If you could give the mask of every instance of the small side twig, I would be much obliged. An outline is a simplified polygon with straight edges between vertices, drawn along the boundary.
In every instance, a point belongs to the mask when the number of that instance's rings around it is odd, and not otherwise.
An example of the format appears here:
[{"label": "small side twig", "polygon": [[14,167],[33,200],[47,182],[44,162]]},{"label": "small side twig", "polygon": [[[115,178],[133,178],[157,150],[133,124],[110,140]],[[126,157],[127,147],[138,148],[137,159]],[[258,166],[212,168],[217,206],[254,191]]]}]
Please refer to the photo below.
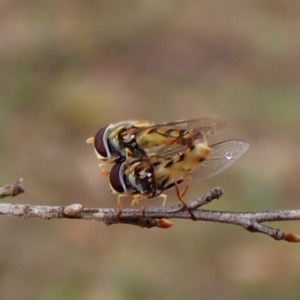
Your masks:
[{"label": "small side twig", "polygon": [[9,196],[14,197],[20,194],[25,192],[24,186],[23,183],[23,178],[20,178],[16,183],[12,184],[8,184],[3,187],[0,187],[0,198],[8,197]]}]

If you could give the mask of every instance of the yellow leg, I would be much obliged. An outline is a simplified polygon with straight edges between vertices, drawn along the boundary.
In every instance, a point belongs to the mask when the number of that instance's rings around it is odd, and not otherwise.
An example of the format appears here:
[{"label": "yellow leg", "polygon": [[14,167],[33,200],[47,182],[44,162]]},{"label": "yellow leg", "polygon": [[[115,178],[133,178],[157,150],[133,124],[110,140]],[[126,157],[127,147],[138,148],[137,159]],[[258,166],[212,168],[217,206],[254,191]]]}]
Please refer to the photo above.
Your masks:
[{"label": "yellow leg", "polygon": [[129,169],[129,162],[130,164],[129,157],[134,155],[133,154],[128,148],[125,148],[125,158],[127,170]]},{"label": "yellow leg", "polygon": [[119,194],[117,200],[118,209],[117,214],[117,218],[119,218],[122,208],[121,198],[123,198],[129,195]]},{"label": "yellow leg", "polygon": [[181,192],[181,197],[184,197],[188,190],[190,186],[192,179],[192,177],[188,175],[184,178],[184,182],[186,182],[186,185],[182,193]]},{"label": "yellow leg", "polygon": [[108,165],[110,164],[114,164],[114,161],[104,161],[106,162],[102,162],[98,164],[99,167],[101,171],[100,173],[103,177],[104,176],[108,177],[110,173],[109,171],[105,170],[102,166]]},{"label": "yellow leg", "polygon": [[100,172],[101,176],[105,176],[108,177],[110,172],[106,170],[103,168],[102,169],[102,165],[106,165],[102,163],[98,164],[98,165],[100,169]]},{"label": "yellow leg", "polygon": [[159,194],[161,195],[157,196],[163,198],[162,207],[164,207],[166,203],[167,197],[167,195],[163,194]]},{"label": "yellow leg", "polygon": [[196,220],[195,216],[194,216],[190,207],[188,203],[183,199],[182,195],[186,193],[188,188],[186,186],[185,188],[183,192],[184,193],[180,193],[180,191],[177,183],[175,181],[175,187],[177,196],[179,200],[182,204],[182,205],[186,207],[186,208],[189,212],[191,216],[192,219],[195,220]]},{"label": "yellow leg", "polygon": [[131,203],[131,207],[134,207],[136,203],[138,205],[141,210],[141,214],[142,218],[146,217],[144,215],[144,209],[142,205],[141,206],[140,201],[143,197],[143,195],[141,194],[137,194],[139,195],[135,195],[134,194],[133,199]]},{"label": "yellow leg", "polygon": [[122,207],[121,198],[124,198],[125,195],[120,194],[120,196],[119,194],[117,199],[118,209],[121,210],[122,210]]},{"label": "yellow leg", "polygon": [[134,194],[133,199],[131,202],[131,207],[134,207],[136,203],[140,208],[143,208],[140,203],[139,201],[143,198],[141,195],[135,195]]}]

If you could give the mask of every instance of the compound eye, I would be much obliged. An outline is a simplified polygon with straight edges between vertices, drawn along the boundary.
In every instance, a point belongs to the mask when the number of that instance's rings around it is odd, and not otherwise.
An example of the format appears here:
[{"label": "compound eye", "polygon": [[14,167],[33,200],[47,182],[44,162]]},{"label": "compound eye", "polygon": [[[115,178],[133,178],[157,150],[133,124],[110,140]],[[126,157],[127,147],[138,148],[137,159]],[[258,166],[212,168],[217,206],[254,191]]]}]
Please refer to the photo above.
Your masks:
[{"label": "compound eye", "polygon": [[106,147],[103,138],[104,140],[104,134],[108,126],[107,126],[100,129],[95,136],[94,141],[94,146],[98,154],[99,153],[102,157],[106,158],[108,156]]},{"label": "compound eye", "polygon": [[125,192],[123,184],[123,176],[120,171],[120,170],[123,165],[123,163],[116,163],[112,168],[110,171],[109,178],[111,186],[115,191],[119,193],[123,193]]}]

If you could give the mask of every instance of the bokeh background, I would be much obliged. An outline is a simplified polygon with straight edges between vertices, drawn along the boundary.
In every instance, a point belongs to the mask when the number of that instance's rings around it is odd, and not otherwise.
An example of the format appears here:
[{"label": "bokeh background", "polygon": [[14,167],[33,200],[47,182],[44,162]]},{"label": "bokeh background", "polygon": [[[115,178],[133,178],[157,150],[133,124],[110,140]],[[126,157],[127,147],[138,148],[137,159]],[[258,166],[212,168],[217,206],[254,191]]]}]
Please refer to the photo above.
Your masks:
[{"label": "bokeh background", "polygon": [[[5,201],[38,205],[65,205],[78,202],[88,207],[116,207],[116,198],[109,193],[107,179],[99,176],[97,161],[91,146],[85,144],[85,140],[106,124],[128,119],[145,119],[161,122],[215,115],[229,119],[232,125],[217,135],[218,140],[241,138],[250,142],[250,149],[238,162],[224,172],[208,180],[192,185],[187,197],[192,200],[219,185],[226,190],[222,199],[209,205],[206,209],[241,211],[300,209],[299,161],[300,103],[300,1],[247,0],[217,1],[156,1],[13,1],[3,0],[0,5],[0,142],[1,185],[12,182],[23,176],[27,193]],[[53,220],[9,218],[2,216],[0,220],[0,299],[281,299],[300,299],[300,245],[275,241],[264,235],[252,234],[231,225],[175,220],[172,229],[143,229],[125,225],[106,226],[102,223],[76,220]],[[286,231],[300,233],[300,221],[272,224]],[[173,191],[169,191],[168,203],[178,203]],[[157,205],[156,200],[148,200],[147,205]]]}]

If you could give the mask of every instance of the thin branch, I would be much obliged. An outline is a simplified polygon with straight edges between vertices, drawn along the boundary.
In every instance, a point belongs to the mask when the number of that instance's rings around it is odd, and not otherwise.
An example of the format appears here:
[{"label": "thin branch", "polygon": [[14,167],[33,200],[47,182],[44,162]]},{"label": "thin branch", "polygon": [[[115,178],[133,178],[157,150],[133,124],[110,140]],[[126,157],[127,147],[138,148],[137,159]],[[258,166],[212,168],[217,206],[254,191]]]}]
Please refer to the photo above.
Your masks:
[{"label": "thin branch", "polygon": [[[107,225],[118,224],[129,224],[147,228],[157,227],[162,228],[168,228],[172,226],[172,222],[166,219],[178,218],[183,219],[192,219],[188,210],[180,204],[174,206],[162,207],[146,207],[142,212],[140,209],[132,208],[123,209],[119,215],[117,208],[84,208],[82,204],[72,204],[68,206],[39,206],[5,203],[0,204],[0,205],[0,215],[28,218],[35,217],[47,219],[58,219],[63,218],[102,221]],[[280,230],[260,223],[266,222],[296,220],[300,220],[300,210],[265,211],[263,212],[238,212],[222,211],[200,210],[199,208],[209,203],[215,199],[219,199],[223,194],[223,190],[217,187],[204,196],[189,203],[190,208],[197,221],[209,221],[237,225],[242,227],[250,232],[257,232],[265,234],[277,240],[284,240],[290,242],[300,242],[300,236],[292,233],[285,233]],[[22,181],[18,180],[17,186],[22,187],[20,190],[24,192]],[[16,194],[12,193],[9,195],[13,196]],[[7,189],[6,187],[0,189],[0,190]]]},{"label": "thin branch", "polygon": [[21,178],[14,184],[8,184],[3,187],[0,187],[0,199],[9,196],[14,197],[20,194],[25,192],[25,191],[23,183],[23,178]]}]

